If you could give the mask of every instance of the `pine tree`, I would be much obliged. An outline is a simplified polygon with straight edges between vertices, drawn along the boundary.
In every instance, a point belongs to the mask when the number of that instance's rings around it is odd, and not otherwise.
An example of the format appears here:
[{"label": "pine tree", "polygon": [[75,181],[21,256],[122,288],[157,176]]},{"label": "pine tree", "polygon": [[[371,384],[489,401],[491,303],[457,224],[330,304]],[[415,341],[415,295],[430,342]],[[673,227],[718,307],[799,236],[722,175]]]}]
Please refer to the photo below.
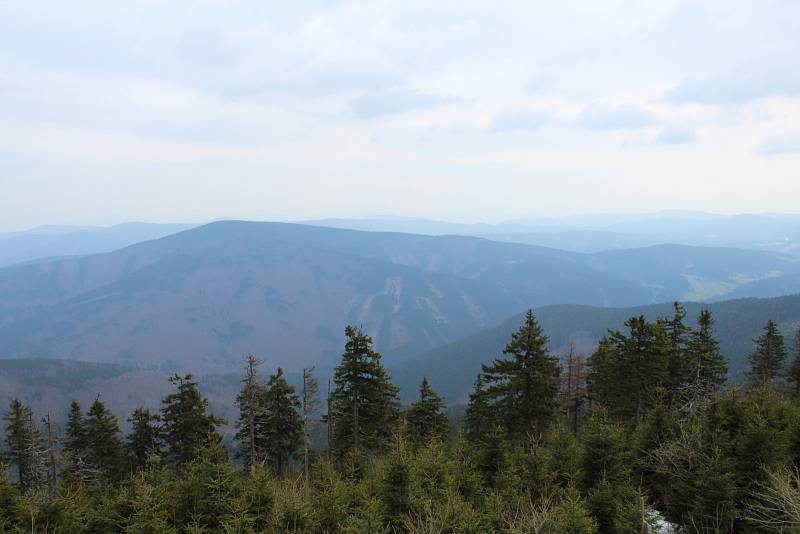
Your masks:
[{"label": "pine tree", "polygon": [[446,436],[448,428],[447,417],[443,414],[444,406],[443,398],[436,393],[430,386],[425,376],[420,383],[420,395],[418,400],[412,403],[406,415],[409,436],[416,444],[423,444],[433,439],[441,439]]},{"label": "pine tree", "polygon": [[800,326],[798,329],[794,337],[792,351],[792,362],[787,379],[793,385],[792,390],[792,394],[796,397],[800,397]]},{"label": "pine tree", "polygon": [[486,395],[494,413],[501,419],[510,436],[520,438],[532,433],[538,434],[555,413],[560,371],[557,358],[548,353],[546,347],[549,339],[543,333],[531,310],[526,313],[525,323],[513,334],[511,342],[505,347],[503,354],[512,356],[508,359],[495,359],[491,365],[482,365],[482,372],[486,385]]},{"label": "pine tree", "polygon": [[724,383],[727,370],[727,360],[719,351],[719,344],[714,331],[714,319],[709,309],[703,309],[700,313],[697,320],[698,326],[691,333],[687,349],[688,358],[691,380],[689,384],[689,392],[694,401],[705,397],[717,387]]},{"label": "pine tree", "polygon": [[202,396],[191,374],[183,376],[176,374],[170,378],[170,382],[176,387],[176,391],[168,395],[163,399],[161,413],[163,439],[166,446],[166,456],[175,466],[179,468],[191,461],[196,451],[210,444],[221,442],[221,437],[215,428],[225,422],[221,419],[208,412],[208,400]]},{"label": "pine tree", "polygon": [[88,436],[85,418],[80,405],[77,401],[73,400],[70,405],[64,435],[62,439],[62,454],[63,458],[62,475],[63,482],[67,485],[77,484],[82,486],[87,484],[96,478],[95,468],[89,463],[88,454]]},{"label": "pine tree", "polygon": [[331,393],[330,409],[324,420],[334,421],[331,438],[334,451],[340,455],[353,451],[375,451],[384,447],[390,435],[399,413],[397,396],[398,390],[391,382],[380,360],[380,354],[373,349],[371,337],[358,328],[347,326],[345,332],[347,339],[341,362],[334,372],[334,389]]},{"label": "pine tree", "polygon": [[266,445],[262,429],[266,415],[266,409],[264,405],[266,393],[266,387],[258,378],[258,367],[263,362],[250,354],[246,360],[247,366],[245,376],[242,381],[243,385],[236,398],[236,403],[240,414],[235,424],[236,431],[234,438],[238,445],[236,456],[242,460],[245,467],[251,469],[265,458],[265,451]]},{"label": "pine tree", "polygon": [[303,447],[304,479],[306,484],[306,488],[310,488],[310,433],[313,423],[313,419],[320,406],[319,391],[319,381],[313,376],[314,367],[309,369],[303,368],[302,410],[303,428]]},{"label": "pine tree", "polygon": [[87,457],[89,462],[96,468],[102,477],[112,480],[119,480],[124,472],[125,464],[125,447],[120,435],[120,430],[117,418],[105,405],[98,395],[90,407],[85,420],[86,424]]},{"label": "pine tree", "polygon": [[625,335],[617,331],[612,331],[600,341],[597,349],[587,362],[590,367],[589,382],[590,397],[603,405],[616,417],[640,421],[645,412],[657,399],[660,390],[664,389],[669,380],[669,361],[672,350],[672,344],[667,334],[663,319],[651,324],[642,316],[629,318],[625,323],[629,330],[629,334]]},{"label": "pine tree", "polygon": [[267,382],[264,399],[265,417],[262,428],[265,445],[265,455],[274,472],[279,475],[283,474],[290,458],[294,456],[302,444],[303,427],[299,411],[301,404],[293,386],[286,381],[282,369],[278,368],[276,373],[272,374]]},{"label": "pine tree", "polygon": [[463,421],[463,426],[467,439],[474,443],[480,443],[482,439],[493,426],[492,415],[486,392],[483,376],[480,372],[474,383],[473,389],[470,393],[468,402]]},{"label": "pine tree", "polygon": [[754,341],[757,348],[749,355],[748,359],[750,366],[748,377],[752,386],[762,386],[770,388],[781,375],[783,370],[787,354],[784,339],[773,320],[769,320],[765,326],[762,335]]},{"label": "pine tree", "polygon": [[127,421],[131,424],[131,431],[127,437],[127,445],[128,455],[135,470],[145,469],[151,457],[159,456],[161,452],[160,447],[160,418],[158,414],[151,413],[150,410],[144,407],[140,407],[135,409],[131,416]]},{"label": "pine tree", "polygon": [[667,405],[671,407],[678,401],[684,391],[692,381],[691,366],[688,360],[688,345],[693,330],[684,323],[686,315],[685,308],[678,302],[673,302],[674,313],[672,318],[663,321],[665,333],[669,341],[668,371],[669,375],[667,386]]},{"label": "pine tree", "polygon": [[42,436],[34,422],[33,413],[30,407],[23,404],[20,400],[15,398],[11,402],[8,410],[3,417],[5,424],[5,439],[9,464],[16,468],[18,485],[22,494],[35,494],[43,487],[47,479],[46,464],[46,451]]}]

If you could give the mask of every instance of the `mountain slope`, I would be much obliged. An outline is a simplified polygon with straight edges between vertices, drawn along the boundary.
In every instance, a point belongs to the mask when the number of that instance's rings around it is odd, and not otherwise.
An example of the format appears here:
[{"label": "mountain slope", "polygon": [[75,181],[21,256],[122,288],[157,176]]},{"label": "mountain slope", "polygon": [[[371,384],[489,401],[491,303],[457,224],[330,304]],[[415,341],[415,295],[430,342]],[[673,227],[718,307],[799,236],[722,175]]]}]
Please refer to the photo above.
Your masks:
[{"label": "mountain slope", "polygon": [[729,290],[737,280],[757,279],[800,266],[777,255],[752,251],[725,250],[721,261],[713,248],[665,247],[592,255],[461,236],[434,236],[354,231],[293,224],[230,221],[214,223],[108,253],[0,268],[0,357],[34,356],[158,365],[165,369],[186,369],[198,372],[220,372],[239,367],[243,355],[251,351],[291,371],[306,365],[334,366],[339,355],[346,323],[361,324],[375,339],[377,347],[391,363],[449,342],[496,323],[530,306],[570,303],[604,306],[627,306],[682,297],[694,289],[686,274]]},{"label": "mountain slope", "polygon": [[[495,327],[478,332],[454,343],[443,346],[390,366],[390,373],[407,399],[411,398],[422,376],[427,376],[433,387],[451,402],[464,401],[482,364],[502,355],[502,350],[523,321],[523,314],[518,314]],[[722,351],[730,359],[730,370],[735,373],[744,369],[747,355],[753,348],[752,339],[756,338],[768,319],[775,320],[786,335],[793,334],[800,326],[800,294],[767,299],[740,299],[707,304],[687,303],[686,307],[691,324],[703,306],[707,306],[714,314]],[[600,308],[588,306],[568,305],[547,306],[537,309],[535,313],[545,332],[550,338],[550,350],[563,355],[569,350],[570,343],[575,343],[578,353],[589,354],[598,340],[610,329],[623,329],[623,323],[628,317],[644,314],[650,319],[672,315],[672,305],[665,303],[631,308]]]}]

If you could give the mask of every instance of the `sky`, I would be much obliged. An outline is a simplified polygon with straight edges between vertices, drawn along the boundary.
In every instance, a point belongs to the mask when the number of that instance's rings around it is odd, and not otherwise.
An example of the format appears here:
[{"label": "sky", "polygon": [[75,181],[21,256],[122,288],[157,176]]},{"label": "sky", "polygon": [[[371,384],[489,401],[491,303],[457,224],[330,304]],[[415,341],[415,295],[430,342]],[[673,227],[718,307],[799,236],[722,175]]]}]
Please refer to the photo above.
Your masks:
[{"label": "sky", "polygon": [[47,2],[0,1],[0,232],[45,224],[111,224],[124,221],[194,222],[226,217],[268,220],[397,215],[471,222],[583,213],[688,209],[721,212],[800,211],[800,6],[796,0],[653,1],[627,0],[538,2],[434,1],[227,1]]}]

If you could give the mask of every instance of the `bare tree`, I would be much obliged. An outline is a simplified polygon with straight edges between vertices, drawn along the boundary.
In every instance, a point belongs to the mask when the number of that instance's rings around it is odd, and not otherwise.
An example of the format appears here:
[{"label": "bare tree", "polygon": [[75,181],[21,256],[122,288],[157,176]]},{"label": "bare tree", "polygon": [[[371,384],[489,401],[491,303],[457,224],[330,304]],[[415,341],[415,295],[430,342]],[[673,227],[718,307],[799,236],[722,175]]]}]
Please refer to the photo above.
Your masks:
[{"label": "bare tree", "polygon": [[55,442],[57,438],[54,432],[50,414],[42,418],[42,422],[45,426],[46,430],[47,465],[48,496],[50,500],[54,499],[57,486],[57,468],[55,452]]},{"label": "bare tree", "polygon": [[561,378],[561,397],[562,411],[566,421],[570,426],[574,434],[577,433],[578,427],[579,415],[582,407],[587,397],[587,379],[586,358],[575,353],[574,342],[570,347],[565,368]]},{"label": "bare tree", "polygon": [[754,492],[755,499],[748,509],[746,515],[747,519],[768,531],[777,532],[797,532],[800,528],[800,472],[797,467],[767,473],[767,480],[760,484]]}]

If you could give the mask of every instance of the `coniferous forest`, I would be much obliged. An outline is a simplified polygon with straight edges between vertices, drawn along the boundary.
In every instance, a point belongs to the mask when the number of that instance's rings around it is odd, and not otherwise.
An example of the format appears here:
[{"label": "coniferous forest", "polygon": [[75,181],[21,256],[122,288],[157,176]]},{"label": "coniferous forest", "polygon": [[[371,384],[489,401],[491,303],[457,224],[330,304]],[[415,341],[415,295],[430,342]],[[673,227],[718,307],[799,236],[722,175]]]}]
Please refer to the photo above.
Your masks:
[{"label": "coniferous forest", "polygon": [[[0,532],[57,533],[258,533],[262,532],[421,533],[628,533],[651,532],[723,533],[800,532],[800,332],[786,340],[771,320],[753,343],[746,380],[731,381],[709,310],[691,319],[676,302],[673,315],[651,322],[642,316],[629,318],[623,331],[610,331],[588,358],[573,351],[564,359],[549,353],[548,338],[531,310],[498,357],[480,369],[463,416],[454,416],[426,378],[420,382],[418,400],[404,407],[369,334],[349,325],[340,362],[327,388],[306,368],[300,389],[291,386],[281,368],[264,370],[264,362],[250,355],[244,364],[235,422],[216,417],[191,374],[170,376],[172,389],[155,412],[143,407],[130,414],[113,414],[99,397],[87,407],[73,402],[62,426],[15,399],[4,409],[2,468],[0,472]],[[126,417],[128,432],[122,435],[119,417]],[[311,435],[322,436],[325,446],[316,446]],[[234,438],[223,441],[224,427]]]}]

